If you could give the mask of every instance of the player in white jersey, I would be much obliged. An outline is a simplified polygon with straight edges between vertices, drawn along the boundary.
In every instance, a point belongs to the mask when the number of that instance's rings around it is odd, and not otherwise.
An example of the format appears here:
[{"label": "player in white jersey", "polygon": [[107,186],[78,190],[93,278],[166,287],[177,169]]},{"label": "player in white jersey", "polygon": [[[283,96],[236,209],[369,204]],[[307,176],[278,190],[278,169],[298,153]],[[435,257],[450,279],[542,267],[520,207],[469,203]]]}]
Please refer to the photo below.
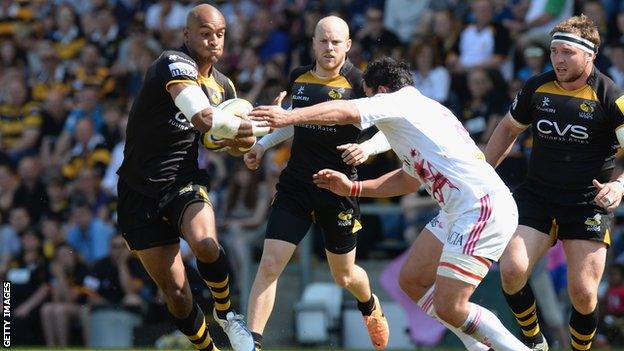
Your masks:
[{"label": "player in white jersey", "polygon": [[314,175],[314,182],[321,187],[343,196],[389,197],[415,192],[422,184],[441,207],[440,213],[422,232],[411,247],[409,257],[401,271],[400,284],[404,291],[422,307],[425,312],[439,320],[461,338],[468,350],[530,350],[505,328],[494,314],[469,300],[474,290],[487,273],[492,262],[498,260],[517,226],[517,209],[509,190],[500,179],[462,126],[449,110],[433,100],[426,98],[413,86],[408,65],[384,57],[371,63],[364,74],[364,87],[367,98],[344,101],[332,101],[304,108],[286,111],[278,107],[261,106],[252,111],[251,118],[273,128],[302,123],[323,125],[352,124],[364,129],[373,124],[385,135],[390,145],[403,163],[403,167],[378,178],[364,181],[351,181],[342,173],[325,169]]}]

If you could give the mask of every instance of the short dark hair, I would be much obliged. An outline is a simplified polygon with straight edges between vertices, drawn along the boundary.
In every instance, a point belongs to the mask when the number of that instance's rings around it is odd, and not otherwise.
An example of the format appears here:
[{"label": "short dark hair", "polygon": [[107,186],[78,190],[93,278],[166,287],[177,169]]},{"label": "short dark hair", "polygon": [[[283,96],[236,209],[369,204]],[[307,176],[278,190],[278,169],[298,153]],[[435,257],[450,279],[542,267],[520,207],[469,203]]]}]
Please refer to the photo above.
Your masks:
[{"label": "short dark hair", "polygon": [[379,86],[387,86],[392,93],[406,86],[413,85],[412,75],[409,68],[409,65],[403,61],[397,61],[389,57],[382,57],[371,62],[368,66],[363,74],[363,78],[366,85],[376,91]]}]

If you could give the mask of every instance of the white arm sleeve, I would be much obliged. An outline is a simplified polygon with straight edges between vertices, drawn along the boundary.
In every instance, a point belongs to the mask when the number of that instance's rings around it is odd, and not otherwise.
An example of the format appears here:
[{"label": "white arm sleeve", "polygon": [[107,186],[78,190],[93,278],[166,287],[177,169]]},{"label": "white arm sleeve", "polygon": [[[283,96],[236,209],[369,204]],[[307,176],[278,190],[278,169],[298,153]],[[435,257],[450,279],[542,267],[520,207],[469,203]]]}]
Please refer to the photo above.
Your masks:
[{"label": "white arm sleeve", "polygon": [[293,137],[294,133],[294,125],[290,125],[285,127],[276,129],[271,133],[261,138],[258,142],[259,146],[260,145],[266,150],[273,147],[278,144],[284,141]]},{"label": "white arm sleeve", "polygon": [[624,148],[624,127],[619,127],[621,128],[616,129],[615,134],[616,132],[617,139],[619,143],[621,148]]},{"label": "white arm sleeve", "polygon": [[391,149],[391,147],[384,134],[379,130],[374,136],[360,144],[361,148],[369,155],[376,155],[387,151]]},{"label": "white arm sleeve", "polygon": [[232,139],[237,135],[242,120],[238,117],[230,113],[215,107],[211,106],[207,96],[199,86],[193,85],[188,85],[178,94],[174,100],[175,104],[184,115],[188,121],[192,123],[192,117],[200,111],[210,108],[212,109],[212,125],[209,131],[214,136],[227,139]]},{"label": "white arm sleeve", "polygon": [[189,122],[191,122],[192,117],[197,113],[203,110],[211,107],[210,103],[207,96],[199,86],[195,85],[187,85],[176,97],[174,100],[175,105],[182,112]]}]

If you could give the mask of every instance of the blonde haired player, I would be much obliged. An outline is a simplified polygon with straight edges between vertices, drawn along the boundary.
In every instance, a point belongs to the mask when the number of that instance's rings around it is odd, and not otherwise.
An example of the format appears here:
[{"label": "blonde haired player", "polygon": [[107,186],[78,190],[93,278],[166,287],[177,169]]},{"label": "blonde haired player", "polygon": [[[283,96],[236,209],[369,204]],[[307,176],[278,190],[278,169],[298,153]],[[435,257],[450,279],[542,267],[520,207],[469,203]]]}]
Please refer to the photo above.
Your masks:
[{"label": "blonde haired player", "polygon": [[287,112],[278,107],[260,106],[250,113],[252,120],[264,121],[266,126],[277,127],[302,123],[323,125],[350,124],[365,128],[374,124],[384,134],[392,148],[403,163],[403,167],[376,179],[361,181],[351,181],[342,173],[327,169],[314,174],[314,182],[320,187],[341,195],[376,197],[396,196],[417,191],[421,183],[441,207],[439,215],[427,225],[411,247],[409,257],[400,273],[400,284],[406,293],[420,305],[426,313],[437,318],[458,335],[470,350],[487,350],[489,346],[498,351],[525,351],[529,349],[506,329],[494,314],[468,299],[487,273],[492,262],[498,260],[515,230],[517,222],[517,210],[511,194],[457,119],[447,108],[421,94],[412,85],[411,75],[408,66],[384,57],[370,64],[364,74],[364,90],[369,97],[346,101],[333,101]]}]

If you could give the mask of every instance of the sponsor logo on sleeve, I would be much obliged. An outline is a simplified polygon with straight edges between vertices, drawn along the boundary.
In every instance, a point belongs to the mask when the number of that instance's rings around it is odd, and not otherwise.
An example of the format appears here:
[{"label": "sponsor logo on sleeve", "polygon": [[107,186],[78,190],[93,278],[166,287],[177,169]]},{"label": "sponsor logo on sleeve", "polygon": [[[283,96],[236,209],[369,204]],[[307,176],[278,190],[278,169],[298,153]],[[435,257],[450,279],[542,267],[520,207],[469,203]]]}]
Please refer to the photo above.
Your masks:
[{"label": "sponsor logo on sleeve", "polygon": [[175,62],[168,65],[172,77],[183,76],[188,76],[197,79],[198,73],[195,67],[189,64],[182,62]]}]

